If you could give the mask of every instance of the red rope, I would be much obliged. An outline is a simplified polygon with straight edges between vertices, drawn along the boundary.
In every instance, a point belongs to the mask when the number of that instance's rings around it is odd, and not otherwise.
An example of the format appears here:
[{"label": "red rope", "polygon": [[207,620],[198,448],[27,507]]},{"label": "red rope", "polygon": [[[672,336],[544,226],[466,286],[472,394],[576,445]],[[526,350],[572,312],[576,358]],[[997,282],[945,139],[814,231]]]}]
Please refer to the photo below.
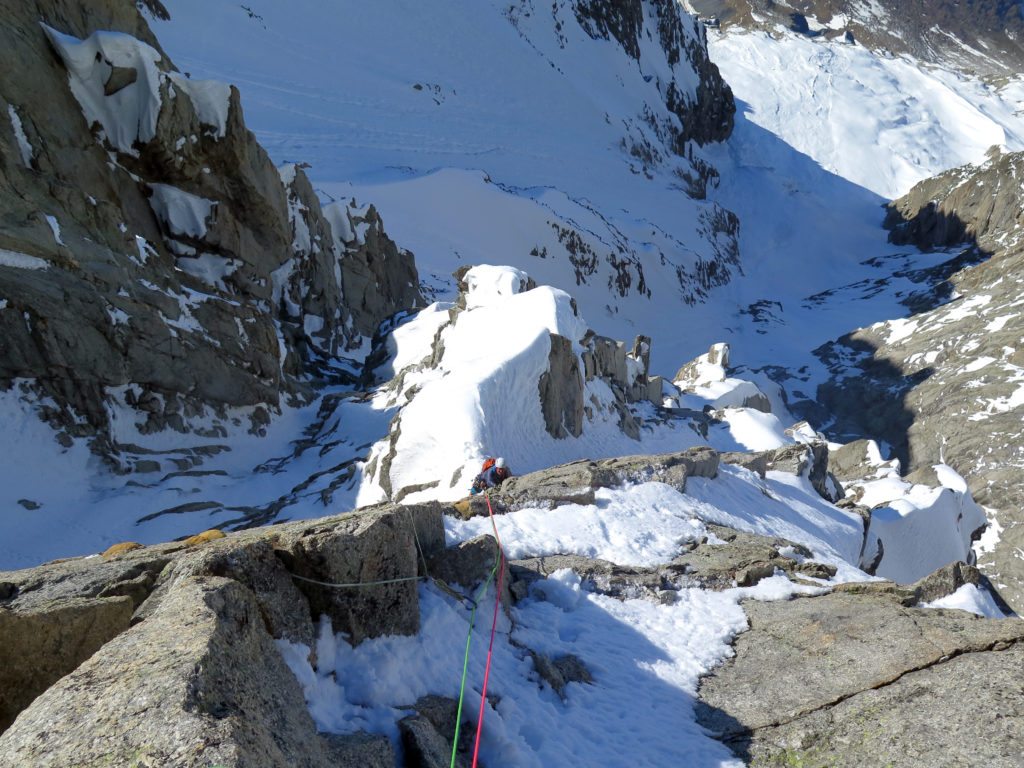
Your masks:
[{"label": "red rope", "polygon": [[500,563],[495,606],[490,641],[485,670],[480,710],[477,726],[472,764],[472,768],[476,768],[478,763],[478,755],[483,722],[486,705],[486,695],[491,664],[496,626],[499,611],[505,561],[505,556],[497,531],[489,498],[485,492],[485,497],[499,550]]}]

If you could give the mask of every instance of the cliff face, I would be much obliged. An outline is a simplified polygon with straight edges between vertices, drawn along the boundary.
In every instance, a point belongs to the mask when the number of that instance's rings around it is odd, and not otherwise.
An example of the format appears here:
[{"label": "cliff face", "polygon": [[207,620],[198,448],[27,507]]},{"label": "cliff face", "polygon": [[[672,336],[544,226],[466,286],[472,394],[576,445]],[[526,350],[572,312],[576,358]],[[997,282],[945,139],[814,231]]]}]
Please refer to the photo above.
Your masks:
[{"label": "cliff face", "polygon": [[6,22],[0,34],[0,196],[4,218],[0,233],[0,381],[53,399],[50,420],[70,436],[104,436],[108,426],[107,404],[113,397],[139,410],[143,431],[165,428],[188,429],[188,419],[209,406],[276,406],[283,395],[302,395],[315,377],[347,374],[326,362],[362,342],[386,316],[421,303],[413,258],[388,239],[374,209],[339,203],[324,212],[300,168],[276,169],[245,126],[238,90],[217,82],[195,82],[175,70],[132,3],[113,0],[84,6],[46,1],[0,4]]},{"label": "cliff face", "polygon": [[667,57],[668,64],[673,68],[682,62],[697,75],[697,84],[693,93],[686,93],[687,87],[675,76],[665,84],[659,80],[658,87],[670,112],[678,118],[680,127],[669,130],[671,134],[670,143],[679,154],[684,154],[686,142],[695,141],[699,144],[726,140],[732,132],[735,105],[731,90],[721,77],[717,66],[709,60],[703,26],[693,17],[685,13],[678,2],[668,0],[577,0],[574,9],[578,22],[592,37],[615,40],[632,59],[640,60],[645,38],[656,40]]}]

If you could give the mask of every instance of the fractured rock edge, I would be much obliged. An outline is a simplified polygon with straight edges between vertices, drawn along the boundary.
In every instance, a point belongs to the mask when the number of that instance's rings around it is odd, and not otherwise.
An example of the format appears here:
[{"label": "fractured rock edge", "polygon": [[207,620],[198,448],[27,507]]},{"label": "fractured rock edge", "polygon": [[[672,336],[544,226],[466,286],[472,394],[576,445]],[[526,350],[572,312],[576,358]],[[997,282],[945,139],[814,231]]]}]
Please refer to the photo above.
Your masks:
[{"label": "fractured rock edge", "polygon": [[[824,596],[800,598],[783,603],[745,603],[752,628],[735,639],[736,656],[702,679],[697,707],[698,721],[724,741],[738,757],[753,766],[793,765],[816,766],[860,766],[933,764],[939,754],[944,764],[1019,766],[1022,755],[1016,734],[1024,720],[1019,698],[1024,672],[1010,657],[1024,656],[1024,621],[985,619],[960,611],[906,608],[899,593],[837,591]],[[974,670],[970,687],[956,675],[961,667]],[[974,710],[962,705],[967,696],[978,705]],[[1004,721],[999,727],[988,727],[993,719]],[[935,700],[924,708],[917,699]],[[993,706],[1007,698],[1004,710]]]}]

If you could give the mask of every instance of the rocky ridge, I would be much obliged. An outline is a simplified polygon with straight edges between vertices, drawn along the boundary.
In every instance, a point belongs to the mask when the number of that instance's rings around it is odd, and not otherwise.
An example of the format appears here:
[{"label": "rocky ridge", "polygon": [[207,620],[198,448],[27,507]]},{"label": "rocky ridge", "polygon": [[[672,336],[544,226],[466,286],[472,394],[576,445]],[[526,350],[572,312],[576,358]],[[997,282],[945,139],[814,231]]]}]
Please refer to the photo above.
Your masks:
[{"label": "rocky ridge", "polygon": [[734,26],[772,32],[779,26],[807,36],[861,44],[887,56],[907,54],[920,60],[945,64],[961,71],[997,79],[1015,75],[1024,66],[1024,20],[1016,4],[990,0],[965,4],[954,0],[899,2],[895,0],[876,0],[869,4],[846,0],[791,0],[783,4],[768,0],[684,0],[684,5],[711,25],[725,29]]},{"label": "rocky ridge", "polygon": [[[427,576],[449,595],[458,595],[448,584],[470,587],[484,580],[498,551],[490,535],[446,549],[441,515],[472,514],[471,508],[433,503],[377,507],[343,515],[224,534],[209,532],[192,540],[144,547],[126,543],[101,554],[0,574],[0,636],[6,649],[32,646],[33,651],[13,656],[0,677],[0,754],[10,766],[49,766],[132,759],[136,765],[396,766],[395,748],[385,736],[317,734],[298,684],[273,639],[313,646],[314,617],[325,615],[354,642],[384,634],[415,634],[419,628],[416,577]],[[1020,650],[1024,621],[999,621],[913,607],[978,581],[977,571],[957,563],[912,586],[882,581],[839,585],[828,582],[836,570],[811,559],[809,551],[792,542],[711,526],[708,538],[687,542],[674,561],[653,569],[624,568],[578,556],[531,558],[509,563],[507,601],[522,599],[538,579],[560,568],[572,568],[587,588],[613,596],[671,602],[680,589],[748,586],[779,573],[817,587],[815,595],[779,603],[746,602],[752,628],[737,638],[736,657],[704,682],[699,710],[705,726],[761,765],[783,764],[791,755],[859,755],[834,737],[866,711],[883,723],[906,710],[906,684],[935,704],[927,713],[950,729],[949,741],[983,734],[994,765],[1018,748],[1013,717],[989,726],[961,708],[961,697],[947,691],[967,664],[981,705],[991,705],[990,690],[1008,693],[1016,683],[1003,664]],[[597,489],[654,479],[685,492],[687,476],[716,477],[721,460],[783,468],[777,459],[695,449],[683,453],[595,462],[584,475],[578,463],[517,478],[502,494],[552,506],[579,501]],[[429,697],[408,704],[399,727],[407,765],[448,765],[456,702]],[[543,681],[561,694],[567,681],[591,682],[584,660],[523,650]],[[332,585],[406,577],[410,580],[349,591]],[[917,748],[917,742],[884,727],[872,737]],[[785,707],[758,694],[768,685],[785,697]],[[855,674],[838,676],[824,671],[852,663]],[[909,758],[894,753],[893,765],[910,765]]]},{"label": "rocky ridge", "polygon": [[110,433],[110,409],[134,410],[141,434],[166,428],[187,431],[199,414],[210,413],[230,425],[229,407],[242,407],[256,432],[283,398],[308,398],[318,380],[355,380],[359,368],[344,362],[347,351],[364,343],[384,318],[422,303],[413,258],[387,238],[374,207],[343,201],[323,210],[300,167],[276,168],[245,126],[238,89],[214,82],[194,82],[174,68],[132,3],[109,0],[84,9],[45,1],[4,4],[0,90],[0,195],[4,201],[0,245],[0,385],[18,387],[28,401],[49,403],[40,413],[67,439],[87,436],[119,471],[131,470],[132,457],[123,453]]},{"label": "rocky ridge", "polygon": [[938,287],[907,297],[908,307],[916,312],[907,319],[877,324],[855,331],[817,351],[832,371],[832,380],[818,390],[818,397],[838,418],[828,432],[843,442],[858,434],[884,440],[893,447],[904,474],[929,471],[932,465],[945,460],[965,478],[975,499],[989,510],[1000,541],[980,555],[979,564],[1014,611],[1024,611],[1024,566],[1016,553],[1024,543],[1020,513],[1024,500],[1021,470],[1024,466],[1024,433],[1020,420],[1021,338],[1020,293],[1024,272],[1024,212],[1019,191],[1024,178],[1024,156],[995,153],[986,164],[955,169],[917,185],[904,197],[890,204],[887,222],[893,241],[949,252],[949,260],[919,276]]}]

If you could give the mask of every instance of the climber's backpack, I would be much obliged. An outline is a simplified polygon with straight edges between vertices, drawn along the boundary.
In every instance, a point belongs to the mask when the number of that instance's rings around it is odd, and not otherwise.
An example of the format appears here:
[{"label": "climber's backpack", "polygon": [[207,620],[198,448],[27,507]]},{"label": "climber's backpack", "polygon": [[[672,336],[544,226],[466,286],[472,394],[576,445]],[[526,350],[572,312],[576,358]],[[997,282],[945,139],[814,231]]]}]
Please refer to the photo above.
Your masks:
[{"label": "climber's backpack", "polygon": [[489,469],[495,464],[496,460],[495,458],[487,458],[483,463],[481,473],[485,472]]}]

